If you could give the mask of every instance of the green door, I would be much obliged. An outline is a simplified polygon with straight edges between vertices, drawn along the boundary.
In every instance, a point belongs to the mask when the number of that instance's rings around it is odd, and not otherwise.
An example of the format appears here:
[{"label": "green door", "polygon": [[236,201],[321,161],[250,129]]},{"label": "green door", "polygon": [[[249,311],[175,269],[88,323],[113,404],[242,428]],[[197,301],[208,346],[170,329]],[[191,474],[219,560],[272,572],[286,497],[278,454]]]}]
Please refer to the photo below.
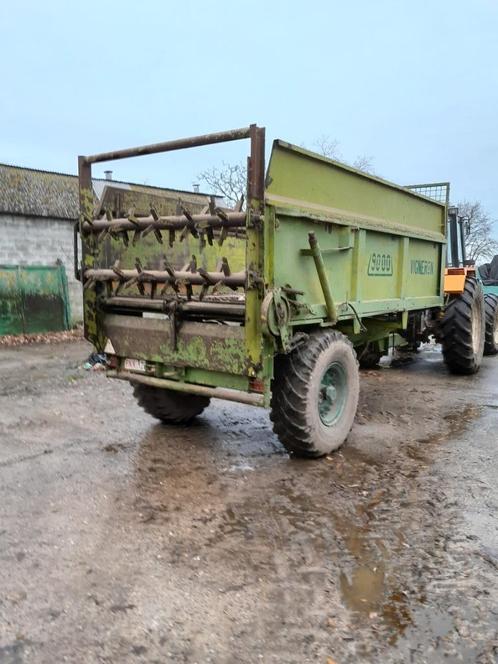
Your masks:
[{"label": "green door", "polygon": [[0,266],[0,335],[30,333],[38,333],[70,329],[70,314],[66,274],[63,264],[53,266]]}]

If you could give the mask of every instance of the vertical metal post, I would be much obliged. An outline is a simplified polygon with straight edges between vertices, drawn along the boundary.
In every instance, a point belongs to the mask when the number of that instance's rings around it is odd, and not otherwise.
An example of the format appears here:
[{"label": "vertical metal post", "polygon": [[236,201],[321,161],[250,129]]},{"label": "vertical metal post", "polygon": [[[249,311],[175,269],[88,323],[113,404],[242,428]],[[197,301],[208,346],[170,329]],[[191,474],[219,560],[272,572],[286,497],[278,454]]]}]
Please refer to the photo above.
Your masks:
[{"label": "vertical metal post", "polygon": [[459,244],[457,224],[457,208],[450,208],[448,211],[448,222],[450,246],[450,252],[448,264],[452,267],[460,267],[459,250],[458,246]]},{"label": "vertical metal post", "polygon": [[265,160],[265,129],[257,127],[256,125],[250,125],[250,154],[248,168],[248,200],[254,211],[261,213],[264,200],[264,182]]},{"label": "vertical metal post", "polygon": [[466,250],[465,240],[464,225],[464,218],[458,215],[458,221],[460,241],[462,261],[462,266],[466,266],[467,261]]},{"label": "vertical metal post", "polygon": [[[80,236],[83,237],[83,224],[86,220],[92,222],[93,218],[93,209],[94,205],[91,169],[91,164],[82,156],[78,156],[80,216],[79,223]],[[93,343],[98,350],[103,350],[102,343],[99,343],[99,327],[97,324],[97,292],[93,289],[85,289],[83,293],[84,325],[84,336]],[[94,268],[97,248],[97,240],[92,234],[85,242],[82,242],[82,263],[83,265],[82,274],[85,269]]]},{"label": "vertical metal post", "polygon": [[352,289],[351,298],[354,302],[361,303],[363,296],[362,286],[364,281],[363,275],[365,259],[366,237],[366,229],[359,229],[355,231],[354,241],[352,271]]},{"label": "vertical metal post", "polygon": [[410,237],[404,237],[399,239],[400,247],[400,251],[398,271],[398,295],[401,301],[403,307],[403,301],[406,297],[407,286],[409,270],[409,247]]},{"label": "vertical metal post", "polygon": [[[260,312],[264,291],[261,282],[264,273],[263,230],[259,223],[256,227],[252,222],[252,214],[262,214],[264,210],[265,141],[265,130],[252,124],[249,129],[250,145],[250,155],[248,159],[247,219],[246,226],[247,241],[246,246],[246,266],[247,274],[245,323],[246,333],[246,354],[249,361],[248,372],[249,376],[257,376],[262,370],[263,341],[262,334]],[[259,277],[258,281],[254,280],[254,276]]]},{"label": "vertical metal post", "polygon": [[321,287],[324,298],[329,322],[335,324],[337,321],[337,312],[333,299],[327,274],[321,251],[314,232],[310,232],[308,235],[311,254],[314,260]]}]

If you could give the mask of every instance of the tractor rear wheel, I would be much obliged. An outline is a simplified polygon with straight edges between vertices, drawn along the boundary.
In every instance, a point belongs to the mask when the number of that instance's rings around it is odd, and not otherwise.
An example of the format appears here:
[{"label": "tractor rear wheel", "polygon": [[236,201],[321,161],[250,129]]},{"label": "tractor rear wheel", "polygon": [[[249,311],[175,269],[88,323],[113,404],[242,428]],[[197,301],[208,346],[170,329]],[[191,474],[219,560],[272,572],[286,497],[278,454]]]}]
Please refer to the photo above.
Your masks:
[{"label": "tractor rear wheel", "polygon": [[485,294],[485,336],[484,355],[496,355],[498,352],[498,296],[493,294]]},{"label": "tractor rear wheel", "polygon": [[350,341],[342,334],[336,331],[321,331],[310,334],[306,342],[300,345],[289,354],[276,359],[273,385],[270,417],[273,422],[274,431],[288,451],[299,456],[316,458],[332,452],[344,442],[352,426],[357,408],[359,393],[359,375],[356,354]]},{"label": "tractor rear wheel", "polygon": [[210,399],[207,397],[179,392],[172,390],[155,387],[139,383],[134,383],[134,395],[137,400],[139,405],[149,414],[165,423],[178,424],[187,423],[202,412],[210,404]]},{"label": "tractor rear wheel", "polygon": [[442,347],[444,360],[450,371],[456,374],[472,374],[478,371],[482,360],[484,349],[485,332],[484,295],[481,287],[475,278],[467,278],[465,282],[464,291],[451,299],[445,310],[441,325]]}]

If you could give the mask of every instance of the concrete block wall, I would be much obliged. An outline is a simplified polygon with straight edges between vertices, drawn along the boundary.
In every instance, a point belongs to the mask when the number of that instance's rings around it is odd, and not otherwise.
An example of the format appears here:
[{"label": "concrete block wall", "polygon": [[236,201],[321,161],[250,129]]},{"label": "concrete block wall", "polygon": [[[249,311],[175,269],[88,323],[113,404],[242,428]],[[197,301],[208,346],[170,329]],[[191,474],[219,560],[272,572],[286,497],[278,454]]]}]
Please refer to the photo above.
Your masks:
[{"label": "concrete block wall", "polygon": [[73,323],[81,321],[83,317],[82,302],[82,286],[74,277],[73,256],[73,221],[0,214],[0,264],[13,265],[53,265],[59,259],[65,267],[67,277],[72,319]]}]

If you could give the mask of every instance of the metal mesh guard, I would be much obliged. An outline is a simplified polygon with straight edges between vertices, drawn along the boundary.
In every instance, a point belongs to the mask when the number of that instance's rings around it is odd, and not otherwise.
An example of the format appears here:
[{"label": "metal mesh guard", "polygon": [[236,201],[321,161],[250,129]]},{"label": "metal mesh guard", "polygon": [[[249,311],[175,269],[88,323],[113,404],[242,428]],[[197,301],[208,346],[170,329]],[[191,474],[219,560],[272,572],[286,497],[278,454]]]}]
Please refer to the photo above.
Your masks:
[{"label": "metal mesh guard", "polygon": [[438,202],[448,205],[449,201],[449,183],[427,183],[429,184],[411,185],[406,186],[405,188]]}]

